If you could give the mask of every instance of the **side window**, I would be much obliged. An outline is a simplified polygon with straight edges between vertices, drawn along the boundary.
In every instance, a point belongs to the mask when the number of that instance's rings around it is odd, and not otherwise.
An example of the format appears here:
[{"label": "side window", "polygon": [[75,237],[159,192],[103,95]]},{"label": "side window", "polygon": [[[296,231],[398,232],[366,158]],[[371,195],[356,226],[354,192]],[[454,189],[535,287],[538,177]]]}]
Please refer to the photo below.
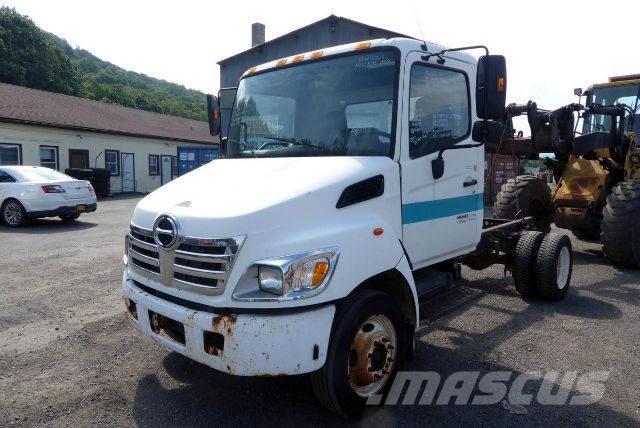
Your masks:
[{"label": "side window", "polygon": [[462,72],[414,63],[411,70],[410,85],[409,125],[410,130],[409,143],[409,156],[414,159],[434,152],[447,145],[464,139],[468,135],[470,128],[470,104],[468,84],[466,75]]},{"label": "side window", "polygon": [[17,181],[13,178],[13,177],[6,173],[2,171],[0,171],[0,183],[9,183]]},{"label": "side window", "polygon": [[149,158],[149,175],[152,176],[158,176],[159,174],[159,155],[151,155],[150,153]]},{"label": "side window", "polygon": [[115,150],[105,150],[105,168],[109,170],[111,176],[120,176],[120,165],[119,161],[120,157],[119,151]]}]

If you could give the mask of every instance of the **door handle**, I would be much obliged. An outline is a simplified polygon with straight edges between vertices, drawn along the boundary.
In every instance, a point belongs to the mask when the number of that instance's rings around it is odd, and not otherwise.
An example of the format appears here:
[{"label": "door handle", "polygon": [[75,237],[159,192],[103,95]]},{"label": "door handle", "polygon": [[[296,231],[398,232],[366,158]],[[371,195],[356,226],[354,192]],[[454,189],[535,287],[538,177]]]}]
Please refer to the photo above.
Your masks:
[{"label": "door handle", "polygon": [[474,178],[472,179],[468,179],[463,182],[463,187],[467,187],[476,185],[478,184],[478,180]]}]

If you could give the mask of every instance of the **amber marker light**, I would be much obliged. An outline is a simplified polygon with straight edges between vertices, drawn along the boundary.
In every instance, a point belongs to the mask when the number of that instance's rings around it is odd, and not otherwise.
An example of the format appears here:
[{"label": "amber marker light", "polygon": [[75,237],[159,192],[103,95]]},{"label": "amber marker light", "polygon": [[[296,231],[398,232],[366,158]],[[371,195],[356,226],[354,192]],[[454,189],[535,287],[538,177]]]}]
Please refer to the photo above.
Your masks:
[{"label": "amber marker light", "polygon": [[354,49],[357,50],[362,50],[370,48],[371,44],[371,42],[369,41],[363,41],[365,42],[360,42],[356,44]]},{"label": "amber marker light", "polygon": [[375,236],[380,236],[382,235],[384,231],[383,228],[379,227],[378,227],[373,230],[374,237]]}]

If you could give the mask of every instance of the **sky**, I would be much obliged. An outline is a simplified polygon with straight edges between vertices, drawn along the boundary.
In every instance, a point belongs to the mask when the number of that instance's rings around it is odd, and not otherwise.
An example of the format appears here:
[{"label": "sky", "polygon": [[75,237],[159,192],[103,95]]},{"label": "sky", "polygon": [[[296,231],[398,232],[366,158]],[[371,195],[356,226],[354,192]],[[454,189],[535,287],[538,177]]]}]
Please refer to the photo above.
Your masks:
[{"label": "sky", "polygon": [[640,73],[640,57],[637,53],[637,37],[631,33],[632,24],[640,13],[640,0],[623,0],[610,7],[605,2],[560,0],[527,2],[487,0],[465,1],[460,0],[438,1],[417,0],[373,1],[324,0],[315,2],[274,0],[217,1],[113,0],[99,2],[86,0],[0,0],[0,5],[10,6],[31,17],[38,26],[65,39],[74,47],[80,47],[120,67],[210,93],[217,92],[219,80],[218,61],[249,48],[252,22],[264,22],[268,40],[333,14],[441,44],[450,47],[479,44],[487,45],[492,53],[506,55],[508,71],[508,102],[524,103],[529,99],[537,100],[539,107],[554,108],[577,100],[572,89],[604,81],[610,76]]}]

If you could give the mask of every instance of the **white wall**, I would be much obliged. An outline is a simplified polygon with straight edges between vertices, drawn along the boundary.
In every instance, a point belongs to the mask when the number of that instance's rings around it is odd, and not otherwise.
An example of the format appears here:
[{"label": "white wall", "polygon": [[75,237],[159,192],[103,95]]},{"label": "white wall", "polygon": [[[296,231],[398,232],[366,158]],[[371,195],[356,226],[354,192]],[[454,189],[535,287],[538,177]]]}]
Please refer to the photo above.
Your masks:
[{"label": "white wall", "polygon": [[[69,165],[69,149],[89,150],[89,167],[105,168],[105,150],[117,150],[122,153],[135,153],[135,166],[136,192],[150,192],[161,186],[161,176],[149,176],[148,165],[148,154],[176,156],[178,146],[208,147],[208,144],[199,144],[105,134],[17,124],[0,123],[0,144],[20,144],[22,149],[22,165],[40,165],[40,145],[57,146],[59,155],[59,170],[63,172]],[[119,193],[122,188],[121,175],[111,177],[111,193]]]}]

